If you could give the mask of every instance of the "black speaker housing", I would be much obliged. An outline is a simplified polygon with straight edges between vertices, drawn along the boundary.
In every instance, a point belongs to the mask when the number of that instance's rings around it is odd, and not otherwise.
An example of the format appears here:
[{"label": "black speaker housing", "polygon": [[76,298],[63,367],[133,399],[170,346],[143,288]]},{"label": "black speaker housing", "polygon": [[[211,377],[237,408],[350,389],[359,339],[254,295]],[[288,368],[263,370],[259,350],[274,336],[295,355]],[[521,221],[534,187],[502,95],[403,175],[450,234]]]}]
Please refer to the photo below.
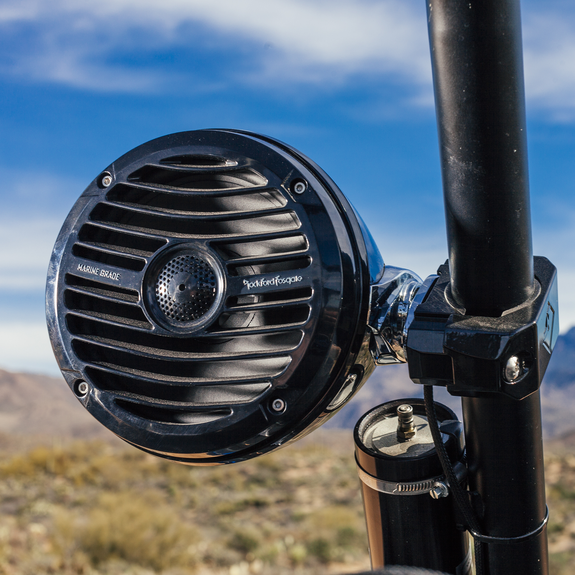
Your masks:
[{"label": "black speaker housing", "polygon": [[202,130],[169,135],[139,146],[110,165],[84,191],[69,214],[56,241],[48,273],[46,300],[48,328],[54,352],[66,381],[87,410],[120,438],[150,453],[189,464],[210,465],[244,460],[284,445],[319,426],[353,395],[374,369],[367,327],[371,286],[383,274],[383,261],[369,233],[343,194],[318,166],[289,146],[260,135],[230,130]]}]

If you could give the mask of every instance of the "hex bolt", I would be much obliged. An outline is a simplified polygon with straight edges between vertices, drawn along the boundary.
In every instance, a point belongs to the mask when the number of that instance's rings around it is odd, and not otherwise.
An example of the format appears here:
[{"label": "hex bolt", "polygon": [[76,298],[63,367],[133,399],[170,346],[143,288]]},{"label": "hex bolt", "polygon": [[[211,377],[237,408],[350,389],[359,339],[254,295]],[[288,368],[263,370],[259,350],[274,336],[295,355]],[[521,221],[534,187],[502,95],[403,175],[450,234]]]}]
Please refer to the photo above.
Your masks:
[{"label": "hex bolt", "polygon": [[429,492],[432,498],[437,500],[438,499],[446,497],[449,495],[449,489],[447,485],[440,481],[436,481]]},{"label": "hex bolt", "polygon": [[411,439],[416,435],[416,429],[413,416],[413,407],[408,404],[401,404],[396,411],[398,417],[397,438],[404,441]]},{"label": "hex bolt", "polygon": [[302,194],[306,191],[307,187],[306,183],[302,180],[299,180],[293,184],[293,191],[297,194]]},{"label": "hex bolt", "polygon": [[110,174],[106,174],[102,177],[101,182],[102,186],[105,187],[109,187],[111,184],[113,180],[111,175]]},{"label": "hex bolt", "polygon": [[89,390],[89,386],[87,382],[83,381],[79,381],[76,385],[75,387],[76,395],[81,398],[85,397],[88,394]]},{"label": "hex bolt", "polygon": [[277,413],[281,413],[285,411],[286,407],[286,403],[283,399],[277,398],[272,401],[271,406],[272,411],[276,412]]},{"label": "hex bolt", "polygon": [[515,356],[511,356],[507,361],[504,370],[504,378],[507,383],[513,384],[517,382],[526,372],[524,363],[519,357]]}]

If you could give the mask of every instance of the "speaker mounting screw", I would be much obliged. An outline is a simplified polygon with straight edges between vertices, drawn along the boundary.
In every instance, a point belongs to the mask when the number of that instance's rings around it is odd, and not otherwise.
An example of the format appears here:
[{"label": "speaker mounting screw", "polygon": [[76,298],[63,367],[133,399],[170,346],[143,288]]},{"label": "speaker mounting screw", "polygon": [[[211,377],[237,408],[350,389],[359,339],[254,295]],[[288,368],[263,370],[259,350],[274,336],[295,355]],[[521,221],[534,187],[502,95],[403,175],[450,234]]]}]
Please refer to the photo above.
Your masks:
[{"label": "speaker mounting screw", "polygon": [[109,174],[104,174],[101,180],[101,183],[103,187],[109,187],[111,184],[113,180],[112,176]]},{"label": "speaker mounting screw", "polygon": [[293,182],[292,186],[293,192],[300,195],[303,194],[307,189],[307,185],[305,181],[301,180],[297,180]]},{"label": "speaker mounting screw", "polygon": [[74,389],[76,394],[79,398],[83,398],[84,397],[88,394],[89,390],[89,386],[87,382],[81,380],[75,384],[75,388]]},{"label": "speaker mounting screw", "polygon": [[271,402],[271,409],[276,413],[282,413],[285,411],[286,407],[286,403],[283,399],[277,398]]}]

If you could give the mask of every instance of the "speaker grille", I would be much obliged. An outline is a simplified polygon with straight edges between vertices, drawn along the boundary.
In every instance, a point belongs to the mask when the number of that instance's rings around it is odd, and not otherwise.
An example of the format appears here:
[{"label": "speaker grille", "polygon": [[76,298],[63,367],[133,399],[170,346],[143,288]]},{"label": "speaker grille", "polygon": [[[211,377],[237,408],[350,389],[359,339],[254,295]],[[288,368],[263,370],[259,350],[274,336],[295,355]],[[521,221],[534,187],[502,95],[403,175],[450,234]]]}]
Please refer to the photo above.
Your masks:
[{"label": "speaker grille", "polygon": [[[297,231],[301,225],[294,211],[287,208],[285,193],[252,168],[207,155],[181,156],[142,166],[104,192],[81,227],[71,252],[83,262],[66,276],[65,301],[72,348],[94,387],[112,396],[117,406],[145,419],[166,423],[200,424],[231,416],[230,406],[257,402],[288,368],[303,337],[302,329],[309,319],[313,292],[311,285],[278,290],[262,295],[229,294],[218,315],[206,328],[186,338],[157,326],[138,289],[155,257],[169,246],[192,246],[168,259],[157,273],[152,295],[166,324],[178,327],[193,325],[217,305],[218,276],[211,263],[195,249],[209,250],[222,260],[226,276],[249,276],[304,269],[310,265],[307,236]],[[111,285],[110,278],[119,277],[122,285],[131,284],[135,289]],[[81,271],[94,272],[90,279],[80,276]]]},{"label": "speaker grille", "polygon": [[[236,461],[273,449],[323,421],[352,368],[359,375],[370,358],[365,335],[369,283],[363,256],[358,255],[356,238],[362,238],[353,210],[326,175],[300,155],[259,136],[221,130],[210,130],[170,135],[137,148],[116,161],[87,188],[67,218],[54,248],[48,281],[47,304],[51,339],[64,376],[85,407],[117,435],[145,450],[181,461],[206,464]],[[88,394],[80,395],[78,381],[88,382]],[[297,194],[295,184],[306,181],[305,191]]]}]

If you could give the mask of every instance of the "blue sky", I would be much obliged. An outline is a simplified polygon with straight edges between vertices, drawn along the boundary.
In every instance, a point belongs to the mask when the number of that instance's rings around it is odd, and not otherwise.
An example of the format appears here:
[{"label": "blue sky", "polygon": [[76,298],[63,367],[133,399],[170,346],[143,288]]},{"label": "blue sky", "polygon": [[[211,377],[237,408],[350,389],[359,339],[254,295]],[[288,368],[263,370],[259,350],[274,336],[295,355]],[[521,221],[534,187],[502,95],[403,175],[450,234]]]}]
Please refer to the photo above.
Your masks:
[{"label": "blue sky", "polygon": [[[424,277],[435,271],[447,254],[424,0],[162,0],[0,0],[0,241],[0,368],[57,374],[46,332],[43,307],[45,274],[52,246],[61,224],[78,195],[101,170],[126,151],[150,139],[172,132],[211,127],[228,127],[256,131],[284,140],[311,157],[330,174],[365,218],[388,264],[408,267]],[[548,256],[559,268],[562,331],[575,324],[575,257],[572,252],[575,236],[575,7],[572,0],[530,1],[522,3],[534,248],[536,254]]]}]

